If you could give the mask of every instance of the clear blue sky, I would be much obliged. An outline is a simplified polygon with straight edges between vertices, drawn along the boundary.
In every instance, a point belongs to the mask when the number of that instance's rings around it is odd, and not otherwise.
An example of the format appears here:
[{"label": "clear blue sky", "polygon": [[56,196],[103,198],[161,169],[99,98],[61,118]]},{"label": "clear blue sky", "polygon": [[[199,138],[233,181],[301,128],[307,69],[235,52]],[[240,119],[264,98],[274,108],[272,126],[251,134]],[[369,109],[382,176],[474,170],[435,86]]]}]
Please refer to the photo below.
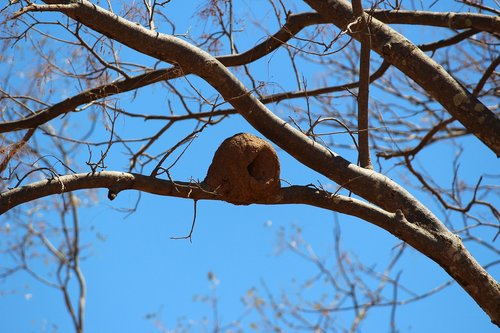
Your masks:
[{"label": "clear blue sky", "polygon": [[[83,244],[87,244],[82,265],[88,288],[85,325],[87,332],[158,332],[155,323],[158,319],[168,330],[174,328],[178,319],[184,317],[198,321],[205,317],[212,323],[211,306],[196,299],[196,295],[213,295],[213,284],[208,278],[209,271],[216,275],[218,282],[216,292],[219,304],[219,319],[224,323],[235,320],[244,310],[240,299],[254,286],[264,295],[263,282],[278,299],[285,292],[292,300],[302,287],[302,283],[317,273],[315,266],[289,251],[280,251],[279,232],[283,229],[288,236],[298,227],[317,255],[333,267],[333,237],[336,220],[342,232],[341,243],[343,249],[368,266],[382,271],[400,241],[386,232],[360,220],[311,207],[301,206],[236,206],[220,202],[199,202],[193,242],[169,238],[186,234],[191,226],[193,207],[192,201],[143,194],[137,211],[130,216],[117,210],[134,206],[138,192],[123,192],[112,202],[106,200],[106,190],[99,190],[99,203],[80,210]],[[60,292],[46,287],[25,273],[20,273],[5,281],[0,281],[0,333],[56,332],[71,332],[72,328]],[[398,308],[396,320],[401,332],[497,332],[488,318],[462,289],[455,284],[436,295]],[[192,145],[171,173],[175,180],[203,179],[217,145],[225,138],[238,132],[257,133],[238,116],[234,116],[215,127],[206,129]],[[436,264],[409,248],[390,276],[402,271],[400,281],[417,293],[429,290],[448,280],[447,274]],[[321,183],[328,186],[331,182],[300,165],[278,149],[282,166],[282,178],[294,184]],[[133,113],[165,108],[166,94],[158,87],[141,90],[135,101],[127,96],[120,105]],[[473,181],[478,177],[477,161],[491,158],[490,153],[471,137],[462,140],[468,149],[460,169],[462,178]],[[201,2],[172,1],[173,14],[184,18],[178,22],[177,33],[195,32],[203,27],[191,13]],[[283,76],[290,76],[289,67],[280,61],[279,53],[255,64],[260,76],[269,81],[279,81],[284,87]],[[435,161],[427,170],[437,175],[450,176],[447,163],[440,165],[439,160],[454,158],[441,148],[428,148],[421,156],[421,161]],[[389,332],[389,311],[373,310],[361,327],[360,332]],[[254,14],[270,10],[267,1],[237,1],[241,7],[252,6]],[[495,161],[479,170],[494,174],[500,170],[500,163]],[[172,137],[164,138],[173,142],[191,127],[173,128]],[[124,166],[122,156],[108,162],[118,171]],[[260,40],[254,36],[239,44],[242,50]],[[338,321],[348,328],[352,317],[339,313]],[[472,253],[480,259],[488,256],[481,248],[471,248]],[[125,122],[120,122],[120,132],[133,131]],[[251,331],[250,325],[254,317],[249,317],[243,326],[244,331]],[[0,254],[1,267],[9,263],[8,256]],[[439,1],[432,10],[442,10],[445,2]],[[0,234],[0,244],[8,242],[5,234]],[[500,271],[497,267],[491,272],[498,280]],[[269,32],[276,31],[275,21],[269,25]],[[311,296],[319,295],[321,290],[312,288]],[[0,216],[0,227],[10,222]],[[39,270],[51,268],[39,262]],[[58,218],[46,214],[46,220]],[[141,131],[131,136],[140,138]],[[84,204],[90,198],[81,197]],[[264,33],[258,30],[257,35],[263,37]],[[395,172],[391,177],[401,179]],[[194,332],[203,331],[199,326]]]}]

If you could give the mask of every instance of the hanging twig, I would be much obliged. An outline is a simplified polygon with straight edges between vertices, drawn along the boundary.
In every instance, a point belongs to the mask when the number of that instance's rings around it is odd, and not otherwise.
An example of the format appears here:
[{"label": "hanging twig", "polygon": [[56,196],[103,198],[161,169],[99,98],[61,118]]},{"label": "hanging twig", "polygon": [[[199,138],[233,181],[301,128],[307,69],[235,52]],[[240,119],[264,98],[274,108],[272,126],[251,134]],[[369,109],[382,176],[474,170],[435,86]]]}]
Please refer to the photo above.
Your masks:
[{"label": "hanging twig", "polygon": [[174,237],[172,237],[170,238],[176,240],[181,239],[189,239],[190,242],[192,242],[192,236],[194,229],[196,221],[197,213],[197,200],[193,200],[194,205],[193,212],[193,219],[190,231],[188,235],[184,236]]}]

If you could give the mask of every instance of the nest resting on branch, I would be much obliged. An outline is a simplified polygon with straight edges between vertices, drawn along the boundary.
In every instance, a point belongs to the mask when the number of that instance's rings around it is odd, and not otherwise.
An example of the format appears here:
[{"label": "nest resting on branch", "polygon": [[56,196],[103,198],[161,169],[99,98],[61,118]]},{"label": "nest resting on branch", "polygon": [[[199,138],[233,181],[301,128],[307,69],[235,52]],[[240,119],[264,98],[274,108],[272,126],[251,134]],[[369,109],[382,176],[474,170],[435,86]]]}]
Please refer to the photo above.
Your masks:
[{"label": "nest resting on branch", "polygon": [[217,150],[214,156],[204,181],[207,186],[213,191],[223,196],[225,200],[234,204],[244,205],[249,204],[263,200],[268,200],[278,195],[280,187],[280,163],[276,152],[272,146],[266,141],[248,133],[240,133],[224,140]]}]

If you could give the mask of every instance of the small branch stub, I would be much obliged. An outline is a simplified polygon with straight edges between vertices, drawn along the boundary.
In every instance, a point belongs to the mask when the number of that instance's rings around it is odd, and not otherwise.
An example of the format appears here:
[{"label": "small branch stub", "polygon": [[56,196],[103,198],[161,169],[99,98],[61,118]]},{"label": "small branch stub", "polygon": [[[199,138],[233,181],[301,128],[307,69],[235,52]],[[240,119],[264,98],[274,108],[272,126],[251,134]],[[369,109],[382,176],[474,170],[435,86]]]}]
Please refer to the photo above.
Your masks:
[{"label": "small branch stub", "polygon": [[278,196],[280,188],[280,166],[277,154],[273,147],[266,141],[248,133],[239,133],[223,141],[217,150],[214,156],[205,179],[205,183],[210,189],[224,197],[225,200],[234,204],[242,205],[254,203],[263,200],[269,200]]},{"label": "small branch stub", "polygon": [[117,193],[111,189],[109,189],[108,194],[108,198],[111,202],[113,200],[117,197]]}]

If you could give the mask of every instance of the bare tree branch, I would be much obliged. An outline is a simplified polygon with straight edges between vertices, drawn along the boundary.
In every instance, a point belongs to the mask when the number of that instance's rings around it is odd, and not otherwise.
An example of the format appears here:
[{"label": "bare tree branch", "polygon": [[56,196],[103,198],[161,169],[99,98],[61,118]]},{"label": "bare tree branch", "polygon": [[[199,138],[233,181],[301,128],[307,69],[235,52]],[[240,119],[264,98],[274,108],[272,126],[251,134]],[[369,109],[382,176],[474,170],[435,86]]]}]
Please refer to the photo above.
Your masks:
[{"label": "bare tree branch", "polygon": [[381,10],[375,10],[371,13],[376,19],[388,24],[401,24],[424,25],[456,29],[470,29],[470,28],[497,34],[500,33],[500,18],[488,15],[473,13],[432,12],[424,11],[400,10],[391,11]]},{"label": "bare tree branch", "polygon": [[[473,95],[468,91],[437,63],[426,55],[402,35],[376,19],[372,19],[369,23],[369,28],[371,32],[373,50],[378,53],[425,89],[430,94],[453,116],[459,121],[473,134],[477,137],[498,156],[500,156],[500,119]],[[330,0],[326,1],[316,0],[304,0],[319,13],[343,30],[346,30],[348,26],[355,18],[350,5],[346,0]],[[500,20],[495,20],[499,25]],[[354,38],[360,38],[356,34]]]},{"label": "bare tree branch", "polygon": [[351,23],[348,28],[352,34],[358,34],[360,39],[361,48],[360,55],[359,86],[357,98],[358,104],[358,130],[359,158],[360,166],[369,169],[373,169],[370,156],[369,133],[369,104],[370,66],[371,38],[368,23],[368,15],[365,14],[362,7],[361,0],[352,0],[353,11],[356,18],[356,24]]}]

